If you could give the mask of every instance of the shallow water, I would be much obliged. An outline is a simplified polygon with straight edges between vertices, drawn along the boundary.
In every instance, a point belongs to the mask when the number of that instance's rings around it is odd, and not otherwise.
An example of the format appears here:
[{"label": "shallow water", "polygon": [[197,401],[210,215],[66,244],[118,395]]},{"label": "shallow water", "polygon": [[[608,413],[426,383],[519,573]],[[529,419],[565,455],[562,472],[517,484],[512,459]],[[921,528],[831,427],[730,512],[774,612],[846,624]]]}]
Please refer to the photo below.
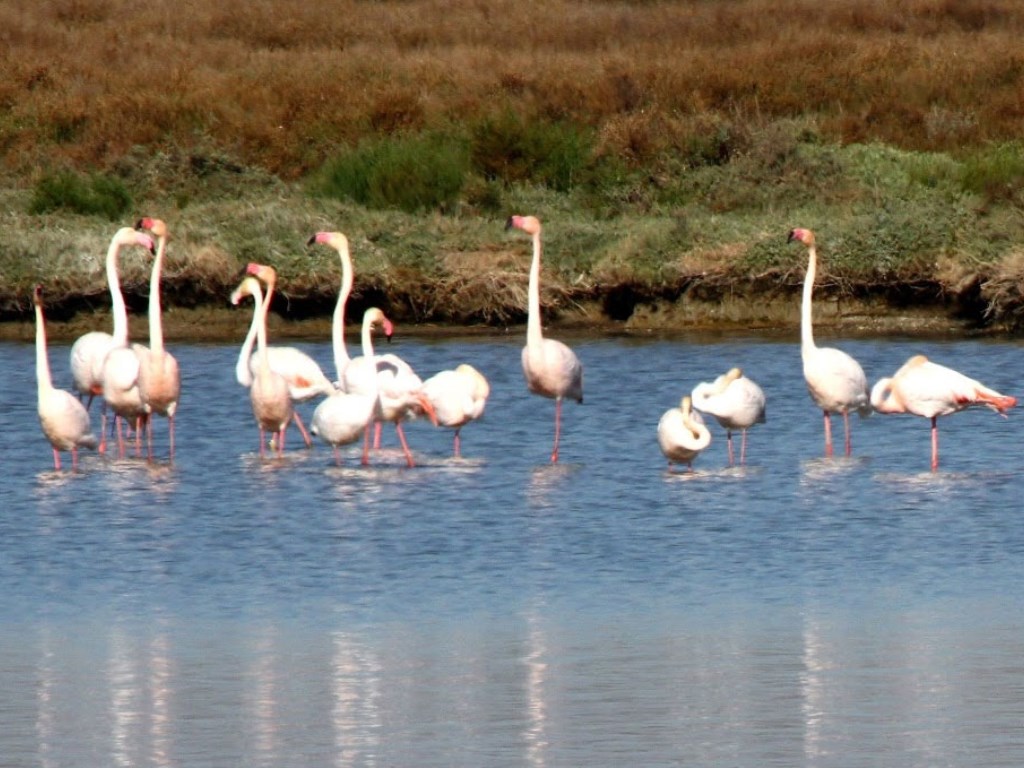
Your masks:
[{"label": "shallow water", "polygon": [[[823,459],[822,420],[805,391],[796,339],[697,337],[682,339],[571,339],[585,367],[586,404],[566,404],[560,464],[549,465],[554,404],[525,392],[516,337],[398,341],[392,348],[424,375],[469,360],[493,385],[486,417],[463,430],[463,460],[450,459],[451,434],[421,422],[406,429],[419,466],[406,469],[392,429],[371,467],[361,467],[354,447],[339,468],[326,445],[305,450],[292,430],[285,459],[260,460],[247,395],[233,380],[236,347],[175,345],[184,377],[176,463],[166,463],[166,423],[156,422],[157,463],[84,455],[79,473],[56,472],[36,421],[31,346],[0,344],[6,434],[0,527],[0,763],[15,765],[548,765],[926,766],[1021,765],[1022,760],[1024,528],[1018,521],[1024,489],[1017,446],[1019,413],[964,412],[940,421],[941,471],[929,472],[929,427],[923,418],[877,415],[852,421],[854,457]],[[722,429],[689,473],[667,469],[654,436],[659,416],[694,386],[740,364],[768,395],[768,422],[750,432],[747,466],[728,468]],[[839,342],[875,380],[920,351],[1012,395],[1024,372],[1018,343],[886,339]],[[50,355],[57,381],[67,382],[67,346],[53,346]],[[299,344],[327,366],[332,359],[326,343]]]}]

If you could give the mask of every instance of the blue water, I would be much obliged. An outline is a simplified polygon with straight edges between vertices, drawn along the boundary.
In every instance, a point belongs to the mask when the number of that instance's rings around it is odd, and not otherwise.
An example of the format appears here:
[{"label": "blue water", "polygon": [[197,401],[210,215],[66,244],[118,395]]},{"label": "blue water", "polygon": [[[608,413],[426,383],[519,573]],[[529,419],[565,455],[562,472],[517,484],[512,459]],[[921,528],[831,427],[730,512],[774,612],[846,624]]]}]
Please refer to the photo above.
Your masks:
[{"label": "blue water", "polygon": [[[383,451],[363,468],[353,447],[339,468],[325,445],[306,451],[293,431],[285,458],[260,460],[247,393],[234,382],[235,346],[173,345],[184,375],[176,462],[166,463],[166,422],[156,421],[156,463],[84,454],[79,472],[56,472],[36,419],[31,345],[0,344],[5,434],[0,502],[0,765],[352,765],[447,766],[514,765],[959,766],[1024,764],[1024,612],[1024,529],[1019,520],[1024,489],[1017,446],[1021,413],[965,412],[940,420],[940,471],[931,473],[928,423],[907,415],[852,419],[854,457],[823,458],[823,421],[805,392],[797,340],[789,337],[569,338],[585,366],[585,404],[565,404],[561,462],[551,466],[554,403],[528,394],[521,379],[519,335],[397,342],[392,348],[425,376],[467,360],[486,374],[493,386],[486,416],[463,431],[463,460],[451,459],[451,433],[420,422],[406,429],[419,466],[406,468],[392,430],[385,430]],[[761,384],[768,396],[768,421],[750,432],[746,466],[729,468],[722,429],[689,473],[668,469],[654,439],[658,418],[696,384],[735,365]],[[1016,342],[821,338],[857,356],[872,382],[920,351],[1007,394],[1020,395],[1024,352]],[[58,381],[67,382],[67,346],[53,345],[50,358]],[[328,367],[328,344],[297,343]]]}]

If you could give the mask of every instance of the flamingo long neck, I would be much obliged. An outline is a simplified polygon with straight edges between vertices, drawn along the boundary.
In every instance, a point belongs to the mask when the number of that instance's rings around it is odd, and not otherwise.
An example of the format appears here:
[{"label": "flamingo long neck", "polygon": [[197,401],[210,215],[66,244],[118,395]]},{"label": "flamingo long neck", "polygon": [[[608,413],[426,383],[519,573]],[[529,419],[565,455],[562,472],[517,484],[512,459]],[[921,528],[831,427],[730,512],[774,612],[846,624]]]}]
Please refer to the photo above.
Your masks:
[{"label": "flamingo long neck", "polygon": [[374,357],[374,352],[372,340],[372,332],[373,322],[372,318],[364,317],[361,339],[363,355],[366,359],[372,360]]},{"label": "flamingo long neck", "polygon": [[345,369],[351,360],[345,344],[344,333],[346,303],[351,292],[353,284],[353,272],[350,254],[346,244],[338,249],[342,267],[342,274],[341,285],[337,304],[333,315],[332,332],[332,342],[337,374],[339,380],[343,379]]},{"label": "flamingo long neck", "polygon": [[540,291],[539,287],[541,262],[541,235],[539,231],[532,235],[533,243],[533,254],[529,277],[528,296],[528,314],[527,347],[538,347],[543,340],[540,310]]},{"label": "flamingo long neck", "polygon": [[154,356],[161,355],[164,350],[162,328],[162,312],[160,296],[160,281],[166,241],[166,235],[161,235],[158,240],[158,245],[152,269],[150,281],[150,292],[148,312],[150,348]]},{"label": "flamingo long neck", "polygon": [[238,360],[236,364],[236,379],[243,386],[251,386],[252,378],[250,364],[250,360],[258,331],[263,300],[262,291],[258,285],[252,285],[252,294],[254,301],[253,317],[246,337],[241,348]]},{"label": "flamingo long neck", "polygon": [[707,427],[695,420],[692,416],[692,412],[691,408],[688,404],[682,407],[683,424],[690,432],[693,436],[695,441],[691,447],[692,449],[701,450],[710,444],[711,437],[710,432]]},{"label": "flamingo long neck", "polygon": [[257,328],[257,347],[259,358],[259,367],[260,375],[265,377],[269,375],[270,371],[269,356],[267,349],[267,319],[274,289],[274,283],[269,283],[267,287],[267,292],[259,311],[259,322]]},{"label": "flamingo long neck", "polygon": [[47,353],[47,344],[43,311],[41,305],[36,304],[35,308],[36,324],[36,362],[37,388],[40,396],[53,388]]},{"label": "flamingo long neck", "polygon": [[106,260],[106,272],[112,303],[113,327],[113,337],[115,345],[126,346],[128,341],[128,322],[126,305],[121,290],[118,271],[118,256],[121,245],[113,241],[108,249]]},{"label": "flamingo long neck", "polygon": [[803,289],[801,319],[801,345],[802,351],[814,350],[815,346],[812,323],[812,300],[813,288],[816,276],[817,259],[815,246],[813,242],[808,248],[808,264]]}]

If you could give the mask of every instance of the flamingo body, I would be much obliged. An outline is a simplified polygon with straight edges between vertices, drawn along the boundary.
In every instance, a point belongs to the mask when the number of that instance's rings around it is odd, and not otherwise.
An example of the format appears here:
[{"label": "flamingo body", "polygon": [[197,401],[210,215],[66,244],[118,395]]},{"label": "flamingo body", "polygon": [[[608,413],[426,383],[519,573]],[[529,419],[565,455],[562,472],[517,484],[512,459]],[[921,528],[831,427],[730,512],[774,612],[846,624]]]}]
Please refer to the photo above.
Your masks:
[{"label": "flamingo body", "polygon": [[740,368],[733,368],[725,374],[716,378],[714,382],[704,382],[696,386],[691,394],[693,407],[714,417],[720,425],[727,430],[729,461],[733,464],[732,434],[733,430],[741,430],[742,440],[740,462],[745,462],[746,432],[750,427],[766,421],[766,397],[760,386],[744,375]]},{"label": "flamingo body", "polygon": [[555,436],[551,459],[552,463],[557,462],[561,427],[561,408],[563,399],[568,398],[583,403],[583,368],[576,354],[565,343],[543,337],[540,309],[541,222],[534,216],[513,215],[507,220],[506,227],[520,229],[531,236],[533,247],[528,289],[528,315],[527,342],[522,353],[522,367],[528,390],[532,393],[555,399]]},{"label": "flamingo body", "polygon": [[690,395],[682,398],[679,408],[670,409],[664,413],[659,422],[657,432],[659,447],[670,463],[681,463],[691,467],[693,460],[711,443],[711,435],[700,416],[692,410],[692,401]]},{"label": "flamingo body", "polygon": [[423,386],[424,392],[433,405],[438,425],[454,429],[454,456],[461,456],[460,443],[460,433],[462,427],[482,416],[490,393],[490,388],[486,378],[470,364],[461,364],[453,370],[442,371],[426,380]]},{"label": "flamingo body", "polygon": [[972,407],[987,407],[1001,414],[1018,403],[1015,397],[1006,396],[955,370],[930,361],[923,355],[916,355],[908,360],[893,376],[880,379],[871,390],[871,404],[878,412],[887,414],[908,413],[930,419],[932,431],[932,448],[931,467],[934,472],[938,466],[938,441],[937,418]]},{"label": "flamingo body", "polygon": [[91,430],[89,415],[84,405],[71,392],[53,387],[49,364],[41,288],[36,286],[33,297],[36,320],[36,352],[37,408],[42,431],[53,448],[55,470],[60,470],[60,451],[69,451],[72,456],[72,468],[77,468],[78,448],[97,448],[98,442]]},{"label": "flamingo body", "polygon": [[862,416],[870,416],[871,408],[866,376],[861,366],[853,357],[839,349],[828,347],[819,347],[814,343],[812,316],[812,298],[817,266],[816,246],[814,233],[808,229],[796,228],[789,233],[789,241],[799,241],[808,248],[808,266],[804,281],[801,312],[801,353],[804,375],[811,398],[823,412],[825,429],[825,454],[830,457],[833,452],[830,414],[839,413],[843,416],[845,433],[845,452],[848,457],[852,452],[849,421],[849,413],[854,410]]}]

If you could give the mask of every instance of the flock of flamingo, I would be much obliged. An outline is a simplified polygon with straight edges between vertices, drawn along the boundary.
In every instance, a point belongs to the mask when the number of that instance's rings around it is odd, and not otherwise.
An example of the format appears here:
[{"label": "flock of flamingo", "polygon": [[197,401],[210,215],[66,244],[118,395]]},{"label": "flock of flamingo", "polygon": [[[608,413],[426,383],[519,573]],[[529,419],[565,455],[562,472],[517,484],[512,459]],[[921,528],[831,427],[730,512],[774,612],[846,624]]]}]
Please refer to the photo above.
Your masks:
[{"label": "flock of flamingo", "polygon": [[[308,447],[314,434],[331,446],[340,464],[340,447],[363,440],[362,464],[369,463],[371,439],[379,447],[381,425],[393,422],[408,466],[415,465],[401,423],[423,415],[436,425],[454,429],[454,455],[460,456],[460,428],[482,416],[490,390],[486,377],[467,363],[422,380],[400,356],[374,353],[373,334],[378,327],[390,338],[393,324],[378,307],[363,313],[360,356],[349,357],[344,337],[345,308],[354,280],[348,241],[343,233],[324,231],[309,237],[308,245],[324,244],[338,252],[343,273],[332,324],[332,341],[336,378],[332,381],[311,357],[296,348],[268,344],[267,319],[276,285],[275,269],[252,262],[230,299],[235,306],[251,296],[254,316],[236,364],[236,378],[248,391],[259,434],[259,454],[264,458],[268,442],[279,456],[283,453],[286,427],[293,421]],[[55,387],[50,373],[41,287],[34,288],[38,414],[44,434],[52,446],[55,470],[61,469],[61,452],[71,452],[72,470],[77,469],[79,447],[106,450],[107,408],[113,413],[119,455],[126,453],[125,423],[134,428],[135,451],[140,454],[142,434],[146,435],[148,457],[152,459],[152,418],[155,413],[168,419],[170,459],[174,458],[174,420],[181,389],[178,362],[163,344],[159,281],[169,232],[162,219],[141,218],[134,227],[119,228],[108,245],[105,268],[112,301],[113,330],[88,332],[75,341],[69,355],[75,394]],[[1003,415],[1016,401],[958,372],[917,355],[869,390],[865,373],[856,359],[838,349],[814,344],[811,298],[818,265],[814,234],[811,230],[799,228],[791,230],[788,240],[803,243],[809,253],[801,303],[801,353],[804,377],[812,400],[824,415],[825,456],[833,456],[831,414],[843,415],[846,456],[852,455],[849,412],[910,413],[931,420],[931,469],[938,468],[938,418],[973,406],[986,406]],[[713,380],[700,384],[661,417],[657,429],[658,444],[669,463],[689,466],[712,439],[700,412],[713,416],[726,431],[730,466],[734,463],[733,431],[741,432],[740,463],[745,463],[748,429],[765,421],[766,399],[763,390],[737,367]],[[583,367],[569,346],[543,335],[540,312],[541,222],[534,216],[513,215],[505,225],[530,235],[533,249],[529,278],[527,339],[522,352],[522,367],[528,391],[555,400],[553,463],[558,461],[563,399],[583,401]],[[154,255],[149,294],[149,346],[129,342],[127,312],[118,277],[118,252],[129,245],[144,248]],[[99,439],[92,432],[88,408],[96,395],[104,399]],[[294,404],[320,397],[307,430]]]}]

